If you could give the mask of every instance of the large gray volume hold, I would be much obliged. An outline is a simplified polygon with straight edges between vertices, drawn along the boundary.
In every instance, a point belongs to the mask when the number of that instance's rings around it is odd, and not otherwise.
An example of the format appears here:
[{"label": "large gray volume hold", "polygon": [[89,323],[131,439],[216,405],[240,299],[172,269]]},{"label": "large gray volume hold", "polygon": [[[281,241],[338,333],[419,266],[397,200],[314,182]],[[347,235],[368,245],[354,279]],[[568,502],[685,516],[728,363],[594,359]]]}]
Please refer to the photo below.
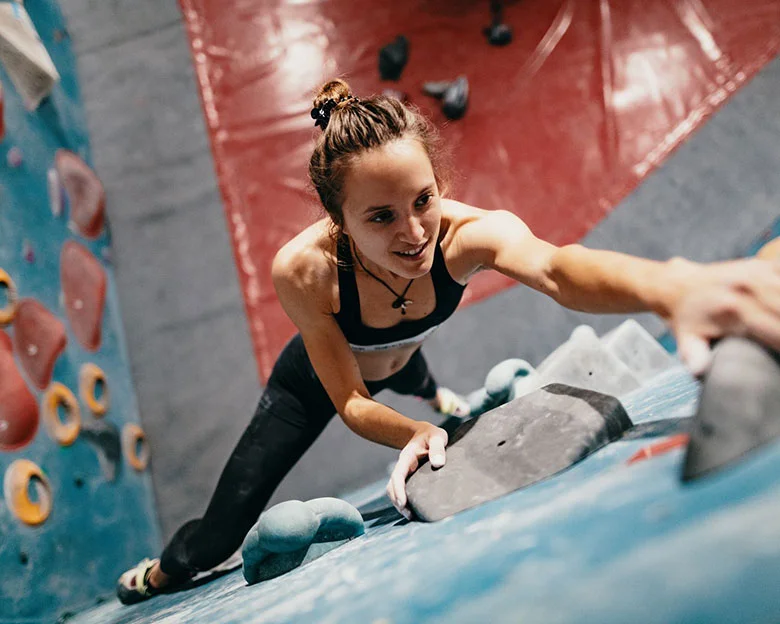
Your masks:
[{"label": "large gray volume hold", "polygon": [[621,403],[614,396],[561,384],[552,384],[510,402],[464,424],[454,432],[448,446],[446,466],[434,471],[428,462],[411,476],[406,486],[409,505],[417,518],[427,521],[436,521],[504,495],[549,477],[565,469],[621,435],[633,425]]},{"label": "large gray volume hold", "polygon": [[780,356],[774,351],[745,338],[729,337],[719,342],[714,349],[712,365],[704,381],[699,407],[695,416],[682,472],[683,481],[690,481],[730,464],[780,436]]}]

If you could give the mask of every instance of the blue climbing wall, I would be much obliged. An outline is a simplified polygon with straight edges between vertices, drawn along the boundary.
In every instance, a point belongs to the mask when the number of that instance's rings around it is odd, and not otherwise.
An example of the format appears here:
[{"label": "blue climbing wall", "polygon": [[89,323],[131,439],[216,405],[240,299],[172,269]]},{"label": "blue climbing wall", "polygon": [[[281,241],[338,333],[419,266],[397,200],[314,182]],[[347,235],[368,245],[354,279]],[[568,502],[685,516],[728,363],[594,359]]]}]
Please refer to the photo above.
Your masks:
[{"label": "blue climbing wall", "polygon": [[[141,443],[122,446],[122,433],[139,422],[110,265],[110,236],[104,227],[89,239],[74,226],[73,201],[61,183],[53,190],[63,193],[64,207],[53,211],[48,181],[57,150],[65,149],[90,163],[89,145],[72,48],[61,12],[53,0],[26,3],[26,8],[62,79],[52,94],[36,111],[26,111],[4,67],[0,67],[4,98],[5,133],[0,146],[0,267],[14,282],[20,300],[35,300],[64,325],[67,344],[55,361],[50,381],[44,390],[36,386],[16,349],[12,359],[39,409],[37,430],[27,444],[13,450],[0,450],[0,474],[7,475],[9,467],[22,458],[34,462],[51,485],[51,511],[43,523],[31,526],[21,521],[4,493],[0,504],[0,622],[52,622],[66,612],[89,605],[112,592],[117,576],[128,566],[159,547],[161,543],[148,471],[131,467],[127,457],[143,451]],[[74,241],[86,249],[98,271],[106,277],[106,293],[99,324],[100,344],[84,346],[65,310],[66,301],[61,282],[61,251],[65,242]],[[42,422],[44,397],[57,381],[78,397],[82,430],[70,446],[59,445]],[[89,362],[103,370],[110,403],[107,412],[100,417],[92,413],[79,390],[79,372]],[[17,319],[1,329],[9,346],[19,330]],[[40,503],[42,499],[33,483],[27,492],[32,504]],[[0,309],[10,304],[7,290],[0,290]],[[72,277],[78,289],[82,277],[78,272]],[[8,423],[0,420],[0,431],[8,431]],[[36,349],[31,347],[28,357],[36,356]]]},{"label": "blue climbing wall", "polygon": [[696,409],[700,386],[681,368],[673,368],[622,399],[635,426],[622,437],[555,477],[441,521],[429,524],[401,521],[382,495],[384,481],[353,499],[369,519],[366,533],[306,566],[272,580],[247,587],[240,570],[194,590],[159,597],[135,607],[124,607],[115,601],[74,617],[73,624],[138,624],[156,621],[238,623],[465,623],[623,624],[630,622],[667,624],[730,623],[777,624],[780,612],[780,442],[770,444],[711,476],[684,485],[680,478],[684,450],[680,445],[654,455],[646,452],[681,434]]}]

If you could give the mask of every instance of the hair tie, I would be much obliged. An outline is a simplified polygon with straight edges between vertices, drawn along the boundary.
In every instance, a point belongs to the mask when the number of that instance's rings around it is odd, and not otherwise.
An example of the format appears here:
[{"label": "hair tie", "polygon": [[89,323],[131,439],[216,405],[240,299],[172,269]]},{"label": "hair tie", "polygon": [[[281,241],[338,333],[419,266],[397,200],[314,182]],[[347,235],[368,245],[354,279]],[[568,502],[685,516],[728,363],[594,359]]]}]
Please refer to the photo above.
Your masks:
[{"label": "hair tie", "polygon": [[310,115],[315,121],[315,127],[321,127],[324,132],[329,122],[332,111],[337,105],[343,102],[354,100],[359,102],[360,99],[350,94],[337,99],[328,98],[318,107],[312,108]]}]

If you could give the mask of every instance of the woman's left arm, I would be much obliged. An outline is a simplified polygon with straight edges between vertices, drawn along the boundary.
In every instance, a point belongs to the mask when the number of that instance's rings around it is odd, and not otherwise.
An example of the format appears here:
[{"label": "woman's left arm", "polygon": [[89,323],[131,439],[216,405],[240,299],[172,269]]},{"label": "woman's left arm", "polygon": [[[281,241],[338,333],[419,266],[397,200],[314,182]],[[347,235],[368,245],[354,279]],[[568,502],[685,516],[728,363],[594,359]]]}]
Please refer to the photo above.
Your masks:
[{"label": "woman's left arm", "polygon": [[476,269],[491,268],[549,295],[565,307],[591,313],[624,313],[653,311],[670,325],[676,336],[680,355],[695,374],[702,374],[709,361],[709,341],[730,334],[748,335],[776,349],[780,349],[780,263],[756,259],[707,264],[694,263],[680,258],[659,262],[610,251],[594,250],[575,244],[558,247],[537,238],[517,216],[505,211],[475,211],[474,217],[463,222],[457,235],[458,241]]}]

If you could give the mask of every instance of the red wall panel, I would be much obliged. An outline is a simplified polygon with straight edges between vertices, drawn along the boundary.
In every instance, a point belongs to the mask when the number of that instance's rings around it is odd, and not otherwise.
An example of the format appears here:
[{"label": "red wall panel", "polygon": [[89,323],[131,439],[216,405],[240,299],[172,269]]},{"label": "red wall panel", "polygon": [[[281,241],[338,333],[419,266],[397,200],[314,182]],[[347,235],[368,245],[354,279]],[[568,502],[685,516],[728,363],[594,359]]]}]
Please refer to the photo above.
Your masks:
[{"label": "red wall panel", "polygon": [[[521,216],[539,236],[559,244],[577,241],[724,101],[780,50],[780,0],[520,0],[506,4],[505,19],[514,29],[515,40],[505,48],[490,47],[481,32],[489,20],[487,0],[285,0],[180,0],[184,13],[261,378],[267,377],[275,357],[295,329],[277,303],[270,278],[270,264],[277,248],[321,214],[305,173],[315,131],[309,113],[315,88],[332,76],[345,76],[359,96],[391,87],[400,89],[437,122],[452,149],[457,173],[453,197],[486,209],[506,208]],[[451,79],[465,73],[471,84],[470,108],[462,120],[447,124],[436,103],[419,92],[423,81]],[[403,32],[410,40],[410,60],[399,83],[382,83],[377,72],[377,50]],[[464,305],[488,296],[511,284],[496,274],[481,274],[469,287]]]}]

